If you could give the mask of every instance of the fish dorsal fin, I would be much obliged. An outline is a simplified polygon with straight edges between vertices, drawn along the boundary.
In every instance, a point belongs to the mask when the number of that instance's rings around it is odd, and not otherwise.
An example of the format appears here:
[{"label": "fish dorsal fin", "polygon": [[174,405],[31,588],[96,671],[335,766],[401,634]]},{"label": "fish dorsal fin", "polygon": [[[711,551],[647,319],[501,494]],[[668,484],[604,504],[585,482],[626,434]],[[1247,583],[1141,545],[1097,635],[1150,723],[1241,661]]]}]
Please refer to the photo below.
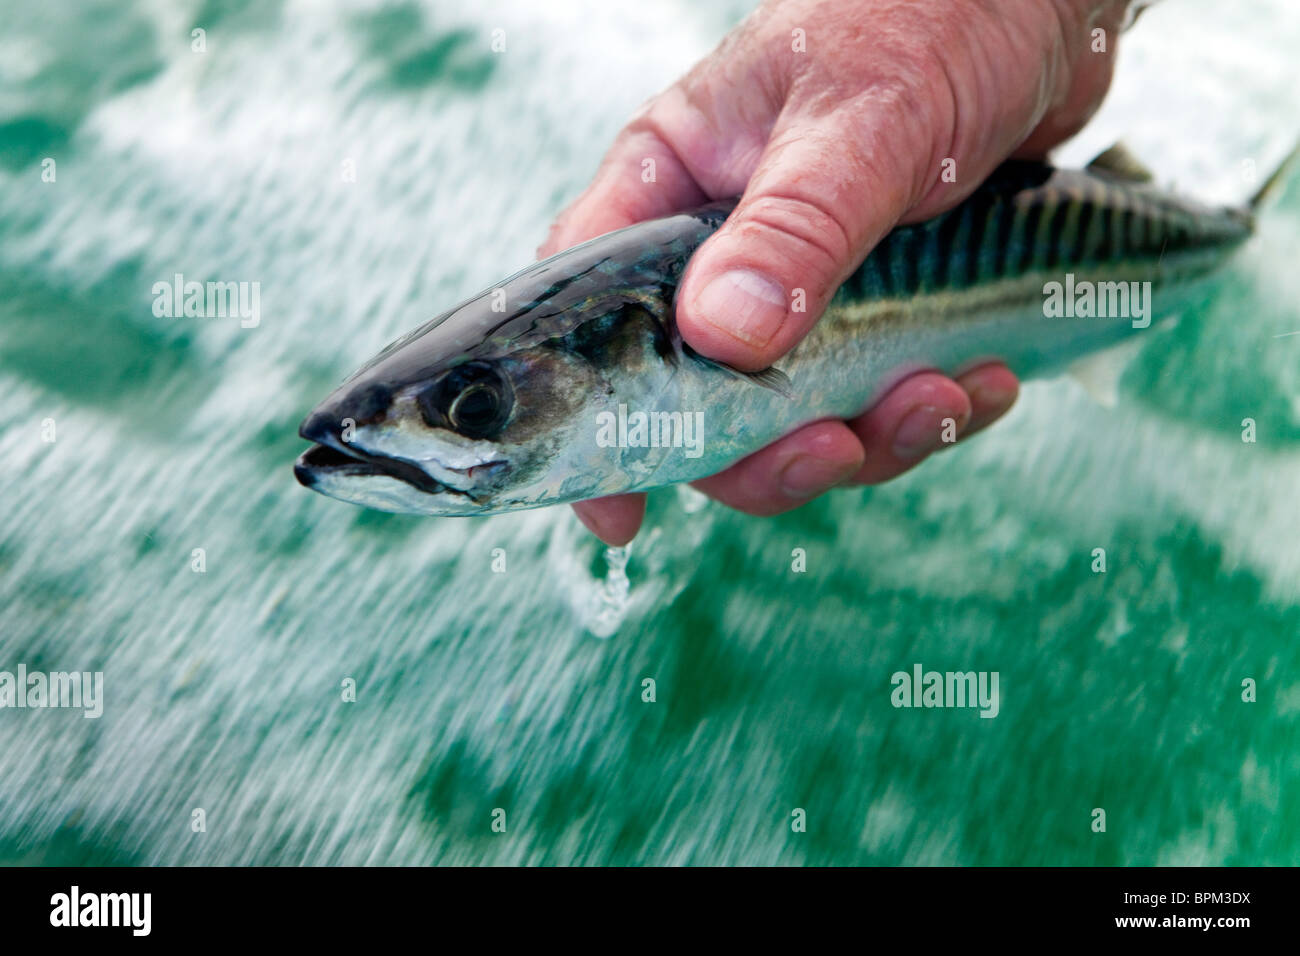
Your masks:
[{"label": "fish dorsal fin", "polygon": [[1125,19],[1121,28],[1121,32],[1125,32],[1132,28],[1139,18],[1147,9],[1155,4],[1158,0],[1135,0],[1129,6]]},{"label": "fish dorsal fin", "polygon": [[1249,208],[1257,210],[1269,196],[1277,189],[1279,185],[1288,175],[1300,155],[1300,143],[1289,153],[1249,200]]},{"label": "fish dorsal fin", "polygon": [[1100,406],[1110,409],[1117,405],[1120,379],[1126,367],[1145,343],[1140,336],[1133,336],[1128,340],[1101,351],[1082,357],[1069,365],[1067,372]]},{"label": "fish dorsal fin", "polygon": [[1088,171],[1105,173],[1115,178],[1136,183],[1150,183],[1154,176],[1121,142],[1117,142],[1092,160],[1086,167]]}]

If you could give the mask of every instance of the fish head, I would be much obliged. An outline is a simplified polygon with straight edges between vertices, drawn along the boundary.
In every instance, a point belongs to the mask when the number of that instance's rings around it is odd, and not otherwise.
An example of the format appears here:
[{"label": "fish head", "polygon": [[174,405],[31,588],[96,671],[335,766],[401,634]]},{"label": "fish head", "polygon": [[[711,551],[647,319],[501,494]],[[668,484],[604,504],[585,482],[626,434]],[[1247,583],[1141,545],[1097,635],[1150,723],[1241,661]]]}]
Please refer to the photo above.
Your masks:
[{"label": "fish head", "polygon": [[313,410],[300,426],[300,435],[317,444],[298,459],[294,472],[301,484],[326,495],[363,506],[393,512],[432,515],[490,514],[615,493],[631,484],[615,448],[599,447],[596,417],[661,385],[681,347],[671,320],[671,298],[690,252],[726,218],[726,206],[637,225],[571,249],[526,269],[394,342]]},{"label": "fish head", "polygon": [[565,453],[582,445],[584,425],[595,414],[589,410],[602,386],[593,368],[560,349],[533,348],[513,355],[456,362],[419,381],[394,386],[366,379],[343,386],[303,421],[299,434],[317,444],[299,459],[294,470],[300,483],[330,497],[384,511],[429,515],[472,515],[514,510],[546,495],[543,489],[552,486],[556,495],[573,468]]}]

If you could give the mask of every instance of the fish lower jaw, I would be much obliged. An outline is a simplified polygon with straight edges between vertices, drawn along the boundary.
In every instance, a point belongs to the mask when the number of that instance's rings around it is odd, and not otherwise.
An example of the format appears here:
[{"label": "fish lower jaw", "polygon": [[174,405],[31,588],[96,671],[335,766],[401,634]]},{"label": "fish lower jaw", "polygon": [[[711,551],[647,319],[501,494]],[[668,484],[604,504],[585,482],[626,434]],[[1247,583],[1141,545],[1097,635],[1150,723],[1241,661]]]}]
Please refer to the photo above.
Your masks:
[{"label": "fish lower jaw", "polygon": [[498,480],[509,471],[509,463],[504,460],[493,460],[477,463],[465,469],[448,468],[435,461],[422,461],[418,464],[429,476],[447,488],[460,493],[472,496]]}]

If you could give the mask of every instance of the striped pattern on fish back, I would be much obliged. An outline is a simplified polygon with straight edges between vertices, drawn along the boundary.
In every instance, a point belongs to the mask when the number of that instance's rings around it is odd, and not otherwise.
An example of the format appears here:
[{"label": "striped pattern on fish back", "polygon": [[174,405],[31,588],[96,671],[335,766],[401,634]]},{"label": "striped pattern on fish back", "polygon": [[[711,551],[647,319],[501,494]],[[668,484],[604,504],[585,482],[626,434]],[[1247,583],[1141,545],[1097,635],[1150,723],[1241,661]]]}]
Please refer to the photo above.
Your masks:
[{"label": "striped pattern on fish back", "polygon": [[1103,268],[1107,264],[1156,262],[1168,255],[1231,246],[1251,235],[1251,214],[1241,209],[1206,207],[1139,184],[1088,171],[1055,169],[1038,163],[1013,161],[1004,164],[966,200],[950,211],[923,223],[899,227],[882,240],[842,288],[839,296],[854,300],[894,298],[961,289],[1032,274]]}]

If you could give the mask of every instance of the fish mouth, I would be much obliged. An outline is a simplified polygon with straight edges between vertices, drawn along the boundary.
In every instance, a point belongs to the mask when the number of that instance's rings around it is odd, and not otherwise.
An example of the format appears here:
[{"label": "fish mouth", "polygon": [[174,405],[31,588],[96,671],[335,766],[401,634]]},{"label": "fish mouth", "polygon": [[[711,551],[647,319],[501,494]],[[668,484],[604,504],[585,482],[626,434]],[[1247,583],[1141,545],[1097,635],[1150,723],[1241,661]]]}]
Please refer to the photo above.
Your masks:
[{"label": "fish mouth", "polygon": [[333,497],[352,500],[351,493],[337,494],[339,488],[366,488],[365,480],[385,478],[399,482],[424,495],[437,498],[456,513],[466,513],[465,508],[483,509],[489,490],[478,485],[509,469],[506,460],[482,461],[462,472],[456,469],[444,469],[436,462],[435,472],[446,470],[449,474],[436,477],[415,461],[365,450],[352,441],[345,441],[337,424],[340,419],[336,409],[318,408],[302,422],[299,428],[300,436],[314,444],[295,461],[294,474],[299,483],[308,488]]},{"label": "fish mouth", "polygon": [[437,481],[415,465],[402,460],[368,454],[350,449],[342,449],[333,445],[317,444],[299,457],[294,467],[295,478],[305,487],[312,488],[324,477],[367,477],[378,476],[394,478],[430,495],[450,493],[464,495],[462,491]]},{"label": "fish mouth", "polygon": [[436,480],[412,462],[364,451],[343,440],[336,424],[336,416],[329,410],[318,408],[301,423],[299,430],[300,436],[314,443],[312,448],[300,456],[294,467],[295,477],[304,487],[315,488],[321,479],[381,477],[396,479],[426,494],[434,495],[459,491]]}]

